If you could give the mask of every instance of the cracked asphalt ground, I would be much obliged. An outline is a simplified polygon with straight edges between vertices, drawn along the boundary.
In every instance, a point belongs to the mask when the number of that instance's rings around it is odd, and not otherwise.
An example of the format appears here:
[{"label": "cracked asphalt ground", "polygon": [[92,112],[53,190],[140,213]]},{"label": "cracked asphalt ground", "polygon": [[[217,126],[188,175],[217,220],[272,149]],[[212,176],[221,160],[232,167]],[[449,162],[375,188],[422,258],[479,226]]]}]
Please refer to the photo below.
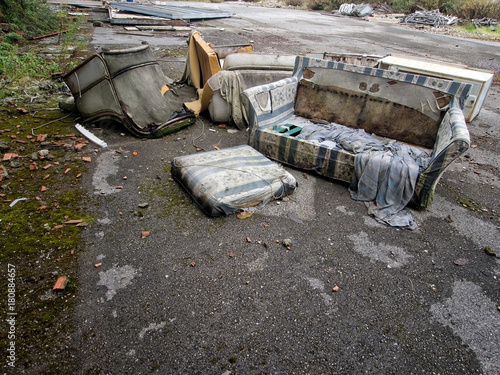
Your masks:
[{"label": "cracked asphalt ground", "polygon": [[[473,147],[447,170],[437,188],[434,203],[426,212],[413,212],[420,227],[414,231],[386,227],[367,216],[364,204],[351,200],[346,185],[286,167],[300,183],[288,202],[270,202],[249,218],[241,220],[234,215],[220,218],[206,217],[170,176],[170,162],[176,156],[195,153],[197,147],[207,151],[247,143],[247,132],[219,128],[203,116],[191,127],[161,139],[139,140],[118,127],[105,128],[97,135],[108,143],[108,148],[93,151],[91,169],[84,181],[87,209],[98,220],[84,231],[85,250],[80,256],[79,301],[76,307],[77,332],[74,338],[80,374],[450,374],[500,374],[500,260],[484,252],[487,247],[500,255],[499,184],[500,89],[494,85],[479,116],[469,125]],[[217,45],[254,41],[256,52],[291,54],[332,52],[377,54],[398,53],[439,59],[499,71],[499,44],[462,39],[428,33],[403,26],[370,22],[298,10],[262,8],[239,2],[195,5],[232,11],[235,17],[192,24],[206,40]],[[119,35],[116,28],[95,28],[93,47],[137,45],[146,40],[155,51],[186,48],[187,35],[145,37]],[[179,79],[184,57],[162,59],[162,65],[167,75]],[[187,101],[195,98],[193,88],[180,88]],[[290,249],[283,247],[282,240],[291,239]]]}]

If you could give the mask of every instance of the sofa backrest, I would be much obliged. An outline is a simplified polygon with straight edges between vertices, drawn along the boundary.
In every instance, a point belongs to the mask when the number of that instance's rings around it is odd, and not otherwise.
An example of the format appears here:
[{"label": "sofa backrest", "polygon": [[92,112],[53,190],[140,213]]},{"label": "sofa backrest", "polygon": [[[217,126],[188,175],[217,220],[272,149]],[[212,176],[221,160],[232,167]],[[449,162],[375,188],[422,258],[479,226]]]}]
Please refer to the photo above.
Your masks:
[{"label": "sofa backrest", "polygon": [[[308,60],[304,58],[297,58],[295,74],[299,79],[294,106],[295,115],[319,121],[333,122],[354,128],[361,128],[378,135],[430,148],[434,146],[438,128],[452,98],[464,99],[471,85],[453,81],[383,70],[369,67],[322,60]],[[303,65],[300,70],[297,65]]]}]

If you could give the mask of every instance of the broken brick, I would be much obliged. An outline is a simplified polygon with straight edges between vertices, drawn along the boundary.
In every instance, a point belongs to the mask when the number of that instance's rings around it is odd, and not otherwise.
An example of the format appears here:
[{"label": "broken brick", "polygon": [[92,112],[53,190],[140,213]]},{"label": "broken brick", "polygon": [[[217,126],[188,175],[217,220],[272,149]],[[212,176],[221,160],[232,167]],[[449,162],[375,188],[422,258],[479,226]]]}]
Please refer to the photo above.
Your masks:
[{"label": "broken brick", "polygon": [[83,220],[81,219],[72,219],[74,220],[69,220],[64,223],[65,224],[78,224],[83,222]]},{"label": "broken brick", "polygon": [[4,154],[4,155],[2,160],[5,161],[11,160],[13,158],[17,158],[19,155],[15,153],[8,153]]},{"label": "broken brick", "polygon": [[66,287],[68,283],[68,281],[67,277],[63,276],[58,278],[53,287],[54,292],[55,291],[60,290],[64,290]]},{"label": "broken brick", "polygon": [[77,150],[80,150],[87,145],[84,143],[79,143],[77,144],[73,147]]}]

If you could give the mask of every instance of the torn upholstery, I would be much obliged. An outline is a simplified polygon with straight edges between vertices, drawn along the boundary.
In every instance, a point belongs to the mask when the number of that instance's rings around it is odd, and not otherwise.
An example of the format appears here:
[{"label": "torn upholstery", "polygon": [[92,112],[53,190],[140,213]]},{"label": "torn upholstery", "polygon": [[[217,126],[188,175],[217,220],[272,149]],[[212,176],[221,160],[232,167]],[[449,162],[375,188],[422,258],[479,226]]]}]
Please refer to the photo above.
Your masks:
[{"label": "torn upholstery", "polygon": [[100,120],[110,119],[123,123],[126,128],[136,135],[143,137],[158,137],[178,130],[193,123],[195,119],[194,113],[185,109],[181,100],[169,88],[169,81],[151,52],[148,45],[128,49],[104,51],[91,57],[63,77],[73,95],[77,109],[86,124]]}]

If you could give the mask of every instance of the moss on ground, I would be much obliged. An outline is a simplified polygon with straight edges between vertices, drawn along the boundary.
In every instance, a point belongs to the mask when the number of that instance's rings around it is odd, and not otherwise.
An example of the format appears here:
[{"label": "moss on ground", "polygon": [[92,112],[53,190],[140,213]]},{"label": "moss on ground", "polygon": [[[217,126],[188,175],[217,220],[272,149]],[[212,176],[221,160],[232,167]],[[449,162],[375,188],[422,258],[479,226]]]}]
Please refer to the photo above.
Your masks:
[{"label": "moss on ground", "polygon": [[[27,111],[21,103],[11,102],[8,107],[0,108],[0,174],[0,258],[2,281],[8,280],[6,271],[13,266],[15,270],[15,305],[8,306],[8,294],[4,284],[0,308],[5,311],[12,306],[16,314],[15,337],[16,371],[31,373],[72,373],[77,365],[73,353],[75,342],[73,335],[74,329],[73,310],[77,288],[78,255],[81,248],[81,232],[93,219],[83,213],[82,202],[83,196],[79,180],[88,168],[82,158],[90,149],[86,140],[75,134],[73,118],[69,116],[64,120],[56,121],[65,114],[57,110],[48,110],[32,104]],[[63,276],[68,278],[68,284],[64,290],[54,291],[53,286],[57,279]],[[0,339],[0,351],[6,353],[9,340]],[[49,101],[43,104],[54,107],[56,103]],[[70,220],[79,220],[75,224]]]}]

